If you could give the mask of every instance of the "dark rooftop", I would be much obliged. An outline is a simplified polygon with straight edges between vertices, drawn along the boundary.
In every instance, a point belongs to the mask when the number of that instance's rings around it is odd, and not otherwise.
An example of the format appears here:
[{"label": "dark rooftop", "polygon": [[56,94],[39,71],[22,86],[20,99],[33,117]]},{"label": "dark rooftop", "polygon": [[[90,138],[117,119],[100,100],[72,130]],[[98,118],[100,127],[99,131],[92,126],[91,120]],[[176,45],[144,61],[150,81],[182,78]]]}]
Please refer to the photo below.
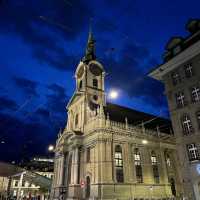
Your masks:
[{"label": "dark rooftop", "polygon": [[163,56],[164,62],[164,63],[168,61],[186,49],[195,43],[200,40],[200,20],[198,19],[190,19],[186,25],[186,30],[188,30],[190,34],[189,35],[189,36],[185,38],[181,37],[172,37],[167,44],[165,48],[166,51],[165,52]]},{"label": "dark rooftop", "polygon": [[104,107],[105,116],[108,112],[109,114],[110,120],[114,121],[119,122],[125,123],[125,118],[127,118],[129,124],[141,126],[143,122],[145,128],[147,129],[156,130],[158,126],[160,128],[158,129],[162,132],[170,134],[172,132],[172,128],[171,121],[167,119],[159,117],[149,114],[135,110],[125,107],[114,104],[109,103],[108,102],[106,107]]}]

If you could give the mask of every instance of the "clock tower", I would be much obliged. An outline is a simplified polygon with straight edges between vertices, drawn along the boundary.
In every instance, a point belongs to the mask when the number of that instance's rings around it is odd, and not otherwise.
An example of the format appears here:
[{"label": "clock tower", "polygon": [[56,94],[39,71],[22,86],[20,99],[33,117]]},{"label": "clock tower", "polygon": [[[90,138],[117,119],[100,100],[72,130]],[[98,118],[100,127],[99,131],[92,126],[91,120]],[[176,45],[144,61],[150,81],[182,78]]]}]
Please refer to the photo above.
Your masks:
[{"label": "clock tower", "polygon": [[76,89],[72,97],[67,106],[68,112],[68,117],[67,130],[78,131],[84,132],[84,126],[91,117],[97,114],[98,110],[105,105],[105,99],[104,84],[105,72],[103,66],[96,60],[95,51],[95,41],[93,37],[92,33],[90,30],[89,35],[85,54],[78,66],[75,73],[76,83]]}]

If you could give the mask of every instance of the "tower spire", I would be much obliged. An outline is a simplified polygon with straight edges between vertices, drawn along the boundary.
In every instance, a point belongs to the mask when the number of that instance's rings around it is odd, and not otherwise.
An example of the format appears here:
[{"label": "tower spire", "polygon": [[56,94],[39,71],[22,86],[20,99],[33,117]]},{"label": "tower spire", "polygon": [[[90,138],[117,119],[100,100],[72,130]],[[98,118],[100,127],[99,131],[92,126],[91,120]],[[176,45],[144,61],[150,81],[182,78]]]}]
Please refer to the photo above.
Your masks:
[{"label": "tower spire", "polygon": [[82,60],[83,62],[87,63],[92,60],[95,60],[96,59],[95,52],[95,40],[93,36],[92,30],[92,26],[90,22],[89,32],[87,46],[86,48],[85,55]]}]

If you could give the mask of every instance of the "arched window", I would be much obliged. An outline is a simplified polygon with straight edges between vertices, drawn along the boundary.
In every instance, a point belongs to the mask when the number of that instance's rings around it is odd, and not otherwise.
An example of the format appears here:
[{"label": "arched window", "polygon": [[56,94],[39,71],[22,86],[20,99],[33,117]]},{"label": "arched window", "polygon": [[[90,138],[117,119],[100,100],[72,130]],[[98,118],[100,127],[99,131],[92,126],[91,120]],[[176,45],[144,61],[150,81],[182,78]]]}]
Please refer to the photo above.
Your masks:
[{"label": "arched window", "polygon": [[88,175],[86,178],[86,198],[89,198],[90,196],[90,178]]},{"label": "arched window", "polygon": [[134,153],[134,161],[136,174],[136,178],[138,183],[142,183],[143,181],[142,167],[141,162],[141,158],[140,153],[138,148],[135,148]]},{"label": "arched window", "polygon": [[98,88],[98,80],[97,79],[93,79],[93,87]]},{"label": "arched window", "polygon": [[118,146],[115,146],[115,163],[116,177],[116,181],[118,182],[122,182],[120,183],[124,182],[123,169],[123,162],[122,153],[122,149],[120,145],[116,145]]},{"label": "arched window", "polygon": [[153,173],[154,181],[155,183],[159,183],[160,179],[159,181],[159,173],[157,159],[156,155],[154,151],[152,151],[151,154],[151,161]]}]

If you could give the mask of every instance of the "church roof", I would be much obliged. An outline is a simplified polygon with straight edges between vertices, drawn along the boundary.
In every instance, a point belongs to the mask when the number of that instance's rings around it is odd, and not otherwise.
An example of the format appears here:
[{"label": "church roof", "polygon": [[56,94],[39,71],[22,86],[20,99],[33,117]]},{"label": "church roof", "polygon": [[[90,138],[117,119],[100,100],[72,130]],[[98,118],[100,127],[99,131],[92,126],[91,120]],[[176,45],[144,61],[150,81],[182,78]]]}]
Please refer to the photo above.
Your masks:
[{"label": "church roof", "polygon": [[110,120],[114,121],[119,122],[125,123],[125,118],[127,118],[128,122],[129,123],[133,125],[139,125],[141,126],[143,122],[145,128],[148,129],[155,130],[155,132],[158,126],[161,132],[168,133],[170,134],[172,130],[171,121],[167,119],[159,117],[149,114],[139,111],[125,107],[110,103],[107,103],[106,107],[104,107],[104,111],[106,116],[108,112],[109,114]]}]

